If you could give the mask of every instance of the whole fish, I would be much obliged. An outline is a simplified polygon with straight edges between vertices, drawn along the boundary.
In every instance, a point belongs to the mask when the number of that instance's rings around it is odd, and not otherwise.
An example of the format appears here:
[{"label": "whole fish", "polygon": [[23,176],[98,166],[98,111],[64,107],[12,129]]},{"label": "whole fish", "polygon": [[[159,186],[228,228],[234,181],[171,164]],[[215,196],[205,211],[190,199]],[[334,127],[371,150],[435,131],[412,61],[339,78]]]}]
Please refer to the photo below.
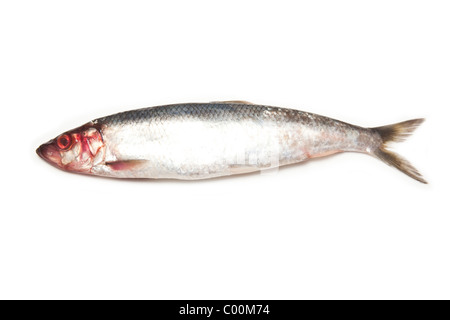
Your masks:
[{"label": "whole fish", "polygon": [[177,104],[140,109],[119,113],[94,120],[82,126],[66,132],[36,149],[38,155],[54,166],[67,171],[117,178],[154,178],[195,180],[257,171],[301,162],[310,159],[347,151],[366,153],[383,161],[422,183],[427,183],[418,171],[409,162],[386,148],[389,142],[402,141],[416,129],[425,119],[417,119],[375,128],[364,128],[322,116],[297,110],[253,104],[243,101],[226,101],[222,102]]}]

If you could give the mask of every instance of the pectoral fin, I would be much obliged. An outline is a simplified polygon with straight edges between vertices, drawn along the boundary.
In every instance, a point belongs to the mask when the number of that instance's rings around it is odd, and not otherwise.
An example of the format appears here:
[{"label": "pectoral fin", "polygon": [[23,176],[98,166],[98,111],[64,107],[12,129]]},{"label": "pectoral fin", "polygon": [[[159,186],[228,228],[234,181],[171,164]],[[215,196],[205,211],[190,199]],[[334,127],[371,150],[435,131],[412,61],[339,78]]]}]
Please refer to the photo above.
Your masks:
[{"label": "pectoral fin", "polygon": [[106,162],[105,165],[109,167],[113,170],[115,171],[132,170],[137,168],[140,166],[144,165],[147,161],[148,160],[143,160],[137,159],[139,160],[126,160],[122,161]]}]

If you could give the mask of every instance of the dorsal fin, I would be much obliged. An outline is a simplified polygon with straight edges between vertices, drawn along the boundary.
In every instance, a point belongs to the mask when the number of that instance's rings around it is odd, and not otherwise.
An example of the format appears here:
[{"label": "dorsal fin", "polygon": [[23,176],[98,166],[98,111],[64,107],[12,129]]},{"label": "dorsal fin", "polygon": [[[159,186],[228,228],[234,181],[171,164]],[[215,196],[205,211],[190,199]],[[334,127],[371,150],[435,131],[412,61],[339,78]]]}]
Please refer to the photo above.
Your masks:
[{"label": "dorsal fin", "polygon": [[244,104],[253,105],[255,104],[247,101],[241,100],[231,100],[229,101],[213,101],[210,103],[215,103],[232,104]]}]

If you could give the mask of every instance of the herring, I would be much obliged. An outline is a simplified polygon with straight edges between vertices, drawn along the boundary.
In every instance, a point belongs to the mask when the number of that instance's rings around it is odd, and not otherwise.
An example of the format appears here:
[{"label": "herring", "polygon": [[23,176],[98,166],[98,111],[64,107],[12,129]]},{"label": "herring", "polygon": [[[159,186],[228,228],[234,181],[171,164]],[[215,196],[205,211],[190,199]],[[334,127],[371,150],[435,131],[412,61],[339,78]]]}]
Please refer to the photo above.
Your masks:
[{"label": "herring", "polygon": [[252,104],[244,101],[224,101],[222,102],[177,104],[139,109],[115,114],[94,120],[80,127],[68,131],[40,146],[36,151],[39,156],[51,164],[66,171],[117,178],[139,178],[196,180],[252,172],[296,163],[341,152],[358,152],[371,155],[396,168],[417,181],[427,183],[420,173],[407,160],[386,148],[389,143],[402,141],[414,131],[425,119],[416,119],[381,127],[365,128],[311,113],[291,109]]}]

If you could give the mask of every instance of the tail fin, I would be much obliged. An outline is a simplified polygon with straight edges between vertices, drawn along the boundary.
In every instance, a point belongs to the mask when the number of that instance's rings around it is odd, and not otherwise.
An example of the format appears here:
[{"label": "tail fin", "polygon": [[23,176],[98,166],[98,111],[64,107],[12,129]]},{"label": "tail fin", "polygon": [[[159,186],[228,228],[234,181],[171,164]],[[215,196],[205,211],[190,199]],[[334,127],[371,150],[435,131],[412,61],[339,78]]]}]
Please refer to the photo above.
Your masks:
[{"label": "tail fin", "polygon": [[374,153],[375,156],[387,164],[396,168],[417,181],[427,184],[427,181],[422,176],[417,169],[412,166],[408,161],[397,154],[387,149],[387,145],[391,142],[399,142],[403,141],[412,134],[415,129],[423,123],[425,119],[416,119],[390,125],[379,127],[371,128],[379,134],[382,140],[382,144],[380,146]]}]

